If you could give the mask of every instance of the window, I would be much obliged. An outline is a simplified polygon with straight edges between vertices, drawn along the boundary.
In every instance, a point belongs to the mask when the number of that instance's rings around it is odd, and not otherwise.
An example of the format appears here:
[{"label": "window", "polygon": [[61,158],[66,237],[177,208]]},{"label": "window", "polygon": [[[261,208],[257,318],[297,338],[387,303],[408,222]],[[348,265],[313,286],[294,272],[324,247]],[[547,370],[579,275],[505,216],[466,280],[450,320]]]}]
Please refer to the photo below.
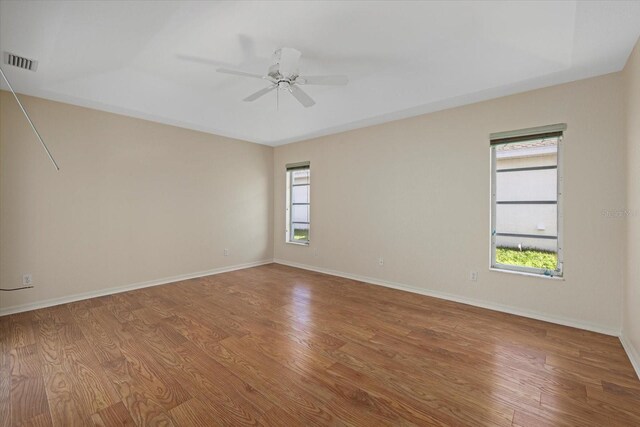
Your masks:
[{"label": "window", "polygon": [[286,219],[286,241],[290,243],[309,244],[310,220],[310,166],[309,162],[301,162],[303,163],[289,164],[286,167],[287,198]]},{"label": "window", "polygon": [[562,177],[561,160],[563,131],[567,128],[563,123],[539,128],[491,134],[491,167],[492,171],[491,188],[492,193],[491,230],[491,268],[554,276],[563,276],[562,231]]}]

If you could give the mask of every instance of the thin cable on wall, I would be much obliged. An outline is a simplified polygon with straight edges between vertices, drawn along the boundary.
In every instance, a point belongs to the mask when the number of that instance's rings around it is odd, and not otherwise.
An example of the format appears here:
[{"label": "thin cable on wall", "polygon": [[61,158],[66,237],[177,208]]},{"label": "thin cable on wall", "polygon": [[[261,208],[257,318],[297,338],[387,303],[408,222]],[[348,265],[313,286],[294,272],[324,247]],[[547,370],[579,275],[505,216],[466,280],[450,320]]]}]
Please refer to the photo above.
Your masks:
[{"label": "thin cable on wall", "polygon": [[7,84],[10,90],[17,102],[25,117],[29,123],[32,129],[36,135],[42,146],[56,170],[59,171],[60,169],[52,154],[45,143],[42,138],[30,117],[18,97],[6,76],[1,67],[0,69],[0,73]]},{"label": "thin cable on wall", "polygon": [[34,288],[34,286],[23,286],[25,287],[11,288],[0,288],[0,291],[15,291],[19,290],[28,289]]}]

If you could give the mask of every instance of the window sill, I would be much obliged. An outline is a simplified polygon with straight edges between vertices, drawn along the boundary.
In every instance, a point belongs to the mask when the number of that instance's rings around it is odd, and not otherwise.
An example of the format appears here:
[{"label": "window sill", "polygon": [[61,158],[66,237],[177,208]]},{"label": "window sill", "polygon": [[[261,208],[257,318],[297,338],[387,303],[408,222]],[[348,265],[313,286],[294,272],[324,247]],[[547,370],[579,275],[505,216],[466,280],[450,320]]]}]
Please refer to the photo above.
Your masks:
[{"label": "window sill", "polygon": [[301,242],[285,241],[286,244],[294,245],[299,246],[309,246],[309,242]]},{"label": "window sill", "polygon": [[489,270],[491,271],[505,273],[518,275],[544,279],[550,280],[565,281],[565,278],[562,276],[549,276],[541,274],[525,272],[490,267]]}]

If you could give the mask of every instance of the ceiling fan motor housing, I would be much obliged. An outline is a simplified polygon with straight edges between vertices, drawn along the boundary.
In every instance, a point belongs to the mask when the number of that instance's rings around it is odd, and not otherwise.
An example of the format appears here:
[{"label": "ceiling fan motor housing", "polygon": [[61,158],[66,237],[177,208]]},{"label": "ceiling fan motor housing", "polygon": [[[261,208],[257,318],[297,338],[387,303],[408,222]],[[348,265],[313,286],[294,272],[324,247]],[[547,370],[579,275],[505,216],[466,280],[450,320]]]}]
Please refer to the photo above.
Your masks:
[{"label": "ceiling fan motor housing", "polygon": [[299,74],[299,61],[302,53],[296,49],[283,47],[274,52],[274,56],[275,64],[270,68],[269,73],[270,77],[272,75],[272,71],[276,71],[279,75],[278,77],[282,78],[283,77],[292,80]]}]

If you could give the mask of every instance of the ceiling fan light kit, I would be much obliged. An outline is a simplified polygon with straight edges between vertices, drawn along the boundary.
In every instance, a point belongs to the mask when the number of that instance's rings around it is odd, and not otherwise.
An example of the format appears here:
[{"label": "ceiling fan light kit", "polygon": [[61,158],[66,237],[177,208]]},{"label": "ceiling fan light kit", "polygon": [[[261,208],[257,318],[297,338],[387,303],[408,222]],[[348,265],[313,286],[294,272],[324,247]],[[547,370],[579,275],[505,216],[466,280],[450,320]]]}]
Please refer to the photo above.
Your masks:
[{"label": "ceiling fan light kit", "polygon": [[266,75],[262,76],[258,74],[250,73],[242,71],[222,68],[216,69],[220,73],[235,75],[245,77],[264,79],[271,83],[269,86],[254,93],[243,99],[246,102],[252,102],[272,91],[276,89],[289,92],[296,100],[306,108],[313,106],[316,102],[299,86],[303,85],[319,85],[340,86],[348,84],[348,76],[342,75],[299,76],[299,63],[301,56],[301,52],[295,49],[283,47],[274,52],[274,63],[270,66]]}]

